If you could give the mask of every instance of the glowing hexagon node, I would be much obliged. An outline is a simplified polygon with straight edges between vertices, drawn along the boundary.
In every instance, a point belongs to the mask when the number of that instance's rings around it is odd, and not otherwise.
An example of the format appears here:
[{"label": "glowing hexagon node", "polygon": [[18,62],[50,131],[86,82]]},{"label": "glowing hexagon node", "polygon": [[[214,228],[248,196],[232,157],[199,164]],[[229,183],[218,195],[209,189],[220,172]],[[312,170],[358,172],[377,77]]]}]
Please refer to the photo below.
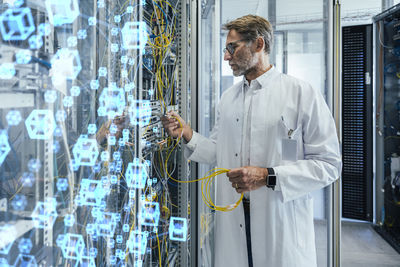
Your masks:
[{"label": "glowing hexagon node", "polygon": [[102,200],[107,194],[106,190],[102,187],[101,181],[97,180],[86,179],[82,179],[81,184],[80,190],[78,196],[78,201],[77,205],[96,206],[100,206]]},{"label": "glowing hexagon node", "polygon": [[66,233],[68,234],[62,235],[62,239],[60,234],[57,239],[58,243],[57,243],[60,247],[62,251],[64,258],[69,259],[80,260],[82,257],[85,248],[85,244],[82,235],[76,234]]},{"label": "glowing hexagon node", "polygon": [[25,122],[26,127],[30,138],[33,139],[40,139],[44,140],[49,139],[53,132],[56,126],[54,118],[52,112],[49,110],[44,110],[34,109],[27,118]]},{"label": "glowing hexagon node", "polygon": [[13,63],[2,63],[0,66],[0,79],[11,79],[15,76],[16,72],[15,68]]},{"label": "glowing hexagon node", "polygon": [[74,156],[75,163],[79,166],[94,166],[96,162],[97,158],[99,154],[98,147],[96,139],[90,139],[86,137],[88,136],[82,135],[81,135],[78,140],[77,142],[74,146],[72,151]]},{"label": "glowing hexagon node", "polygon": [[31,255],[19,254],[13,266],[18,267],[16,266],[36,267],[37,265],[37,263],[34,256]]},{"label": "glowing hexagon node", "polygon": [[101,116],[106,116],[110,119],[114,118],[116,116],[121,116],[123,112],[126,105],[125,96],[123,88],[119,88],[115,86],[114,86],[110,88],[104,88],[99,98],[99,102],[98,115]]},{"label": "glowing hexagon node", "polygon": [[18,125],[20,122],[22,118],[20,112],[17,110],[12,110],[8,112],[6,116],[6,119],[8,123],[8,125],[13,126]]},{"label": "glowing hexagon node", "polygon": [[35,27],[30,8],[25,7],[21,8],[8,9],[4,13],[0,15],[0,30],[2,34],[3,40],[7,41],[12,40],[25,40],[29,35],[35,31]]},{"label": "glowing hexagon node", "polygon": [[10,267],[10,265],[8,263],[7,259],[3,258],[0,258],[0,267]]},{"label": "glowing hexagon node", "polygon": [[10,146],[8,142],[8,137],[6,131],[2,130],[0,132],[0,166],[4,161],[8,154],[11,150]]},{"label": "glowing hexagon node", "polygon": [[117,213],[103,212],[98,215],[96,219],[97,233],[98,236],[113,237],[114,235],[115,229],[117,225]]},{"label": "glowing hexagon node", "polygon": [[159,222],[160,214],[159,203],[157,202],[144,202],[141,207],[140,209],[139,220],[142,225],[148,226],[152,226],[157,227]]},{"label": "glowing hexagon node", "polygon": [[32,248],[32,241],[28,238],[23,238],[19,241],[18,248],[21,253],[27,254],[30,253],[30,252]]},{"label": "glowing hexagon node", "polygon": [[62,83],[66,79],[75,79],[81,71],[82,67],[79,54],[77,50],[73,50],[66,48],[60,48],[51,60],[52,68],[57,70],[53,75],[52,79],[53,83],[58,84]]},{"label": "glowing hexagon node", "polygon": [[60,26],[60,25],[72,23],[79,15],[79,10],[78,1],[76,0],[46,0],[45,2],[47,11],[48,13],[50,22],[55,26]]},{"label": "glowing hexagon node", "polygon": [[141,127],[147,126],[150,122],[151,116],[151,110],[150,101],[148,100],[133,100],[130,107],[129,108],[128,113],[129,111],[130,121],[131,125],[138,125]]},{"label": "glowing hexagon node", "polygon": [[123,44],[123,48],[126,49],[138,49],[144,52],[144,48],[147,42],[148,36],[146,29],[146,23],[144,22],[126,22],[124,26],[121,31],[122,32]]},{"label": "glowing hexagon node", "polygon": [[125,175],[126,181],[129,188],[139,188],[143,189],[145,186],[146,181],[148,177],[147,170],[148,166],[149,168],[149,164],[146,160],[143,164],[137,157],[133,161],[128,164]]},{"label": "glowing hexagon node", "polygon": [[43,229],[46,228],[52,228],[56,219],[58,215],[56,209],[56,201],[54,198],[43,202],[39,201],[33,211],[31,216],[35,227]]},{"label": "glowing hexagon node", "polygon": [[15,240],[17,232],[14,226],[5,224],[7,225],[4,225],[0,226],[0,254],[8,254]]},{"label": "glowing hexagon node", "polygon": [[142,232],[138,230],[133,230],[135,231],[132,231],[127,242],[127,247],[129,248],[129,252],[131,253],[142,254],[142,255],[145,254],[147,245],[147,241],[149,233],[147,232]]},{"label": "glowing hexagon node", "polygon": [[186,241],[187,239],[187,222],[186,218],[172,217],[170,219],[169,232],[169,236],[170,240],[179,241]]},{"label": "glowing hexagon node", "polygon": [[76,262],[76,263],[75,267],[96,267],[95,260],[93,257],[82,256],[81,260]]}]

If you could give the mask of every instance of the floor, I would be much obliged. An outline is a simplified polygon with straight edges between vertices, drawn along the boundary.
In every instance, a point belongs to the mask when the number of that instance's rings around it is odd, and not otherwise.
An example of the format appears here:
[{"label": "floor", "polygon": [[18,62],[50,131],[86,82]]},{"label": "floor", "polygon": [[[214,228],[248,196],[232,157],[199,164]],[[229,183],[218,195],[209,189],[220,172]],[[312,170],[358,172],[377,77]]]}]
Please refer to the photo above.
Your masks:
[{"label": "floor", "polygon": [[[349,222],[342,222],[341,245],[341,266],[344,267],[400,267],[400,254],[395,251],[381,236],[377,234],[369,224]],[[317,253],[318,267],[325,267],[326,265],[327,252],[326,231],[326,221],[315,221],[315,228]]]}]

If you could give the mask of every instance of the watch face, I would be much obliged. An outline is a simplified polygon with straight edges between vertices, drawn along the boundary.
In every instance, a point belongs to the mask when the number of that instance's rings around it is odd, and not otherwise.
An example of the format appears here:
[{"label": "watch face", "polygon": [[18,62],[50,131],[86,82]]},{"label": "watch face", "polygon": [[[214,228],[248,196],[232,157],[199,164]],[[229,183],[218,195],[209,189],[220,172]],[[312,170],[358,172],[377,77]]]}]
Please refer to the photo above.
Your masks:
[{"label": "watch face", "polygon": [[275,186],[276,184],[276,177],[274,174],[273,176],[269,176],[268,183],[270,186]]}]

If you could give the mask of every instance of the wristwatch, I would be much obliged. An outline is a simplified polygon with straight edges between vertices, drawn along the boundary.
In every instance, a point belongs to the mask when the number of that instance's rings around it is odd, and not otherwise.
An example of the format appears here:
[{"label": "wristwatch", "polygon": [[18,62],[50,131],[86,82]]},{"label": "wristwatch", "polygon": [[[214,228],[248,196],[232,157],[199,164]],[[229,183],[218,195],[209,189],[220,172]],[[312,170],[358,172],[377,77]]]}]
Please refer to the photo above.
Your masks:
[{"label": "wristwatch", "polygon": [[273,190],[275,189],[276,183],[276,177],[275,172],[273,168],[267,168],[268,174],[266,178],[266,185],[267,187],[272,189]]}]

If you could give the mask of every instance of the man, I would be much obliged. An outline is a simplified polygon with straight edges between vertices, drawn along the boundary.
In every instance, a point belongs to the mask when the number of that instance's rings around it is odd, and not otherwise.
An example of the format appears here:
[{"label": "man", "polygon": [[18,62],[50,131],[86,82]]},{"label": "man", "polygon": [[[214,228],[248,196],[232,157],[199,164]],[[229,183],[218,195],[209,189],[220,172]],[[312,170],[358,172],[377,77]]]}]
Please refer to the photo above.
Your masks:
[{"label": "man", "polygon": [[227,205],[236,202],[242,192],[245,193],[245,201],[231,212],[217,212],[215,234],[215,266],[241,267],[245,266],[296,267],[309,267],[316,266],[316,257],[313,220],[313,206],[310,193],[328,185],[338,179],[341,169],[341,162],[338,141],[334,121],[320,92],[311,88],[309,84],[278,72],[269,62],[269,55],[272,44],[272,27],[268,21],[258,16],[248,15],[226,23],[223,27],[229,31],[224,52],[224,60],[228,60],[235,76],[245,75],[242,81],[234,85],[223,93],[218,108],[216,124],[209,139],[195,132],[174,112],[163,118],[164,126],[170,135],[176,137],[182,135],[187,143],[185,146],[188,159],[230,169],[226,177],[217,177],[217,205]]}]

